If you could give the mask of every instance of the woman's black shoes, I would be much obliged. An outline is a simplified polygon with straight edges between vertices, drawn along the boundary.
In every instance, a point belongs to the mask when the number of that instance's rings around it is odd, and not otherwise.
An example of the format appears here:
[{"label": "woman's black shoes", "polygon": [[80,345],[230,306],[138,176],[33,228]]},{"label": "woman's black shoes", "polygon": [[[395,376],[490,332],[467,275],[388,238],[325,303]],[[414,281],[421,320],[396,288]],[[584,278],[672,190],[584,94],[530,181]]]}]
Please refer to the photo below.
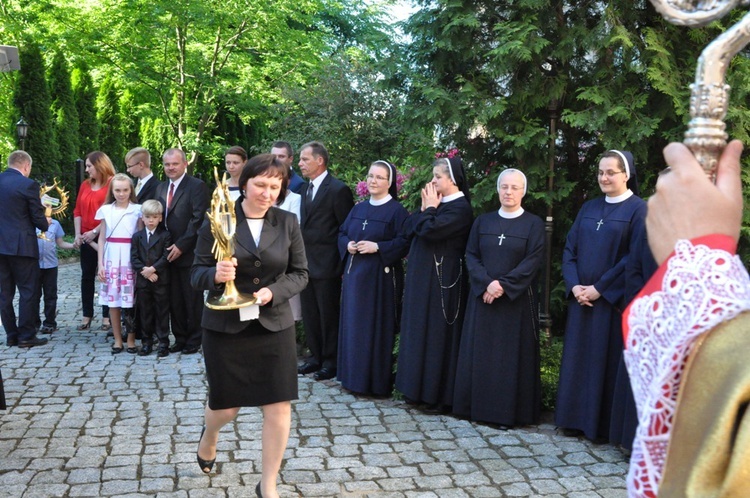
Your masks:
[{"label": "woman's black shoes", "polygon": [[263,498],[263,496],[261,492],[260,485],[261,484],[260,482],[256,485],[255,492],[258,498]]},{"label": "woman's black shoes", "polygon": [[[208,474],[210,473],[212,469],[215,462],[215,458],[211,460],[205,460],[201,458],[197,451],[196,453],[197,461],[203,473]],[[199,439],[199,446],[205,431],[205,425],[202,430],[201,435]],[[256,492],[259,492],[259,488],[256,488]]]}]

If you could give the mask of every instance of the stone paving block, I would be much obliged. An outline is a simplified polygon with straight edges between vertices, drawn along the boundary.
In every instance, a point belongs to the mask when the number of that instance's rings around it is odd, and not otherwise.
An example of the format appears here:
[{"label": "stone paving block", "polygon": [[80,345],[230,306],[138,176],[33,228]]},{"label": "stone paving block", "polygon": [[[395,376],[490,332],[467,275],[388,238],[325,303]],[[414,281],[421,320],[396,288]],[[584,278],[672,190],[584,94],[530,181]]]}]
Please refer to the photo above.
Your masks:
[{"label": "stone paving block", "polygon": [[468,474],[474,472],[480,472],[482,471],[479,467],[475,462],[453,462],[448,464],[453,472],[457,474]]},{"label": "stone paving block", "polygon": [[499,485],[523,481],[525,480],[524,475],[518,471],[514,469],[510,470],[496,471],[490,471],[486,473],[492,481],[494,483]]},{"label": "stone paving block", "polygon": [[341,490],[341,486],[336,483],[317,483],[313,484],[301,484],[298,486],[301,496],[308,497],[329,497],[338,496]]},{"label": "stone paving block", "polygon": [[603,476],[622,475],[622,469],[618,466],[614,464],[610,463],[597,463],[599,464],[589,465],[585,467],[586,471],[595,476]]},{"label": "stone paving block", "polygon": [[532,489],[538,494],[542,495],[559,494],[566,493],[567,489],[555,480],[553,479],[532,479],[531,484]]},{"label": "stone paving block", "polygon": [[558,482],[570,491],[582,491],[594,489],[594,485],[586,478],[581,476],[582,477],[561,478]]},{"label": "stone paving block", "polygon": [[97,483],[93,484],[77,485],[70,486],[68,494],[69,497],[101,497],[101,485]]},{"label": "stone paving block", "polygon": [[579,466],[587,465],[597,463],[597,459],[589,453],[585,452],[577,452],[562,456],[562,460],[569,464]]},{"label": "stone paving block", "polygon": [[398,491],[411,490],[416,489],[416,484],[413,478],[407,477],[400,477],[396,478],[389,478],[379,479],[377,482],[384,490],[389,491]]},{"label": "stone paving block", "polygon": [[455,441],[453,439],[449,440],[430,440],[424,441],[424,447],[430,450],[436,451],[439,450],[458,450],[459,448]]},{"label": "stone paving block", "polygon": [[420,472],[418,468],[411,466],[398,466],[396,467],[388,467],[385,469],[389,477],[414,477],[420,475]]},{"label": "stone paving block", "polygon": [[606,498],[627,498],[627,491],[624,489],[599,489],[597,490],[601,497]]},{"label": "stone paving block", "polygon": [[473,498],[499,498],[503,496],[501,491],[498,488],[486,486],[480,486],[482,487],[470,488],[469,491],[468,496],[471,496]]},{"label": "stone paving block", "polygon": [[81,468],[72,470],[68,473],[67,482],[70,484],[88,484],[99,483],[101,480],[101,471],[97,466],[92,468]]},{"label": "stone paving block", "polygon": [[32,485],[26,488],[23,494],[24,497],[33,498],[58,498],[62,496],[65,496],[69,488],[69,486],[62,484],[41,484],[37,485]]},{"label": "stone paving block", "polygon": [[455,485],[462,488],[469,487],[487,485],[491,483],[488,476],[481,472],[472,472],[470,473],[458,473],[453,476],[453,480]]},{"label": "stone paving block", "polygon": [[453,487],[453,480],[451,476],[445,475],[433,475],[435,476],[423,477],[418,477],[414,478],[414,481],[420,489],[427,489],[434,490],[442,488],[449,488]]},{"label": "stone paving block", "polygon": [[370,466],[389,467],[400,466],[402,463],[400,456],[392,451],[388,453],[382,453],[367,455],[369,454],[363,454],[361,458],[366,466]]},{"label": "stone paving block", "polygon": [[174,490],[174,482],[172,479],[164,478],[158,478],[154,479],[150,478],[141,479],[140,484],[140,492],[144,493],[165,492],[170,492]]},{"label": "stone paving block", "polygon": [[504,496],[510,497],[521,496],[533,496],[535,493],[530,486],[526,483],[516,483],[507,485],[501,487]]},{"label": "stone paving block", "polygon": [[360,481],[358,482],[343,482],[342,496],[359,495],[372,493],[377,494],[380,490],[379,485],[374,481]]}]

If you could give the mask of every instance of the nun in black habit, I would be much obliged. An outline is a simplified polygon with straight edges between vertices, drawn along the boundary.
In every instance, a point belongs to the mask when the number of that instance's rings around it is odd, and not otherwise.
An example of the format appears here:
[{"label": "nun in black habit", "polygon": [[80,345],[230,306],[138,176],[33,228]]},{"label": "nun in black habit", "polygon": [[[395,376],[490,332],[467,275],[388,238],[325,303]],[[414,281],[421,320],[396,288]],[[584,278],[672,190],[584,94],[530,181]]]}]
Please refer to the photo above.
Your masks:
[{"label": "nun in black habit", "polygon": [[626,280],[625,271],[630,253],[630,246],[634,236],[643,230],[646,212],[646,202],[636,196],[627,183],[634,175],[635,170],[632,153],[624,151],[611,150],[604,153],[599,164],[598,179],[600,188],[605,196],[588,201],[582,207],[568,234],[563,256],[562,270],[568,298],[568,312],[555,417],[556,425],[565,429],[567,434],[582,433],[589,439],[600,442],[609,441],[616,379],[623,351],[621,313],[625,305]]},{"label": "nun in black habit", "polygon": [[337,378],[344,388],[357,393],[384,396],[391,394],[393,385],[393,347],[399,324],[403,286],[403,269],[402,260],[408,249],[408,241],[403,235],[402,227],[409,213],[397,200],[396,167],[380,159],[371,164],[367,178],[367,185],[370,196],[368,200],[355,205],[340,228],[338,246],[345,263],[344,267],[339,335]]},{"label": "nun in black habit", "polygon": [[433,409],[448,411],[452,402],[457,358],[468,287],[464,261],[466,242],[472,225],[473,217],[462,161],[459,157],[437,159],[433,165],[433,180],[422,188],[422,208],[409,216],[404,224],[404,233],[412,241],[408,257],[401,328],[396,387],[410,402],[427,404]]},{"label": "nun in black habit", "polygon": [[544,252],[544,224],[540,218],[524,210],[521,205],[527,186],[525,174],[516,169],[506,169],[498,177],[497,188],[501,204],[500,210],[479,216],[473,224],[466,251],[466,261],[470,282],[470,290],[462,334],[456,377],[453,408],[455,414],[472,420],[510,426],[536,424],[539,417],[541,402],[540,356],[538,330],[538,313],[536,283]]}]

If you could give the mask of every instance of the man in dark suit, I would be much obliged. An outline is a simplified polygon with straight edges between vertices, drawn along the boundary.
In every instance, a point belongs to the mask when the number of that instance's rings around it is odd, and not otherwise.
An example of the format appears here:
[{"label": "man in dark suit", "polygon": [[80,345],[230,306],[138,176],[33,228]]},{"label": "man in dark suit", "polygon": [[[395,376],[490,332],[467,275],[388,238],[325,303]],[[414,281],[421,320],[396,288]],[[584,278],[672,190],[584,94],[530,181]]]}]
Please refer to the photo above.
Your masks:
[{"label": "man in dark suit", "polygon": [[302,187],[301,228],[308,262],[309,280],[307,287],[301,294],[302,312],[307,344],[313,357],[297,369],[301,375],[315,372],[315,380],[326,380],[336,376],[338,336],[343,259],[338,252],[338,231],[353,206],[353,197],[350,188],[327,172],[329,158],[328,153],[322,143],[310,142],[301,147],[299,164],[302,175],[310,180]]},{"label": "man in dark suit", "polygon": [[130,150],[125,157],[127,172],[137,180],[135,191],[138,204],[143,204],[146,200],[155,199],[157,187],[162,183],[154,175],[151,169],[151,157],[148,150],[142,147],[138,147]]},{"label": "man in dark suit", "polygon": [[277,141],[274,142],[270,153],[274,155],[279,161],[289,168],[289,190],[295,193],[300,194],[305,182],[294,170],[292,166],[294,155],[293,149],[290,143],[285,141]]},{"label": "man in dark suit", "polygon": [[163,154],[163,165],[165,174],[169,180],[157,187],[157,198],[164,206],[164,225],[171,235],[173,242],[168,248],[170,267],[170,315],[172,332],[176,341],[169,351],[190,354],[198,353],[201,343],[201,322],[204,305],[202,292],[194,290],[190,284],[190,270],[193,262],[197,233],[202,223],[209,204],[209,195],[208,188],[204,182],[187,174],[187,161],[184,151],[172,147]]},{"label": "man in dark suit", "polygon": [[[0,219],[0,318],[5,329],[7,345],[27,348],[48,343],[46,339],[36,337],[34,301],[39,302],[35,290],[39,274],[39,251],[35,227],[45,232],[49,226],[40,198],[40,187],[36,182],[28,178],[32,165],[32,159],[29,154],[23,151],[14,151],[9,156],[7,170],[0,174],[0,194],[4,207],[4,212]],[[16,287],[19,292],[19,312],[17,323],[13,303]]]}]

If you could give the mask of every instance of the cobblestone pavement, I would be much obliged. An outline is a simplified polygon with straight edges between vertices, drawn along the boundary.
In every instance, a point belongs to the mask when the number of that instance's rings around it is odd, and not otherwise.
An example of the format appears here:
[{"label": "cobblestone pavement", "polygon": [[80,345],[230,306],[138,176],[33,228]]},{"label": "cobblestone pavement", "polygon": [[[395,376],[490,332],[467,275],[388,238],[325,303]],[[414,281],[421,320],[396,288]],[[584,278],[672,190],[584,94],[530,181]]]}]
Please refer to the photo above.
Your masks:
[{"label": "cobblestone pavement", "polygon": [[[79,265],[69,264],[59,267],[59,326],[48,345],[25,349],[0,347],[0,362],[10,409],[0,415],[0,496],[15,497],[151,496],[166,497],[252,497],[260,475],[260,410],[243,408],[235,423],[226,426],[220,436],[215,474],[203,476],[195,461],[206,391],[202,356],[173,354],[163,359],[126,354],[111,355],[108,339],[95,318],[94,330],[79,331]],[[292,430],[279,485],[281,497],[500,497],[504,496],[589,497],[624,497],[627,459],[619,449],[561,435],[552,424],[505,431],[442,415],[429,415],[399,401],[362,398],[347,393],[334,381],[320,383],[300,376],[300,399],[293,403]]]}]

